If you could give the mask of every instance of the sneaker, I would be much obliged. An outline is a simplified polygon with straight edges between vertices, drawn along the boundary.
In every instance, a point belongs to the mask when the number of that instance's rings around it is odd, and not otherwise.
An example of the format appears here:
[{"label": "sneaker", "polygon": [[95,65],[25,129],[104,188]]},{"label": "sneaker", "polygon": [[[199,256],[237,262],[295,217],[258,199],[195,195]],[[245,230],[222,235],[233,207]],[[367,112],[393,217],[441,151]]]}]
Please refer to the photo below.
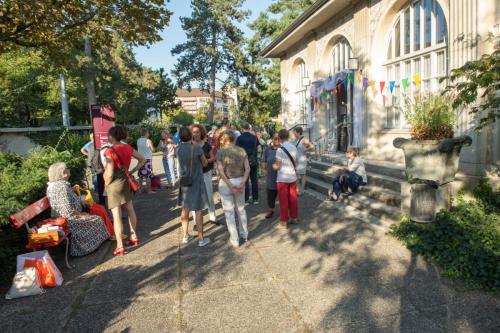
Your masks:
[{"label": "sneaker", "polygon": [[259,203],[257,200],[253,202],[254,205],[258,205]]},{"label": "sneaker", "polygon": [[208,238],[204,238],[203,240],[199,240],[198,242],[198,246],[201,247],[205,246],[211,242],[210,238],[206,237]]},{"label": "sneaker", "polygon": [[248,240],[248,236],[246,237],[240,236],[240,239],[242,243],[246,243]]},{"label": "sneaker", "polygon": [[189,235],[185,236],[184,236],[182,240],[182,243],[185,244],[186,244],[193,239],[193,236]]},{"label": "sneaker", "polygon": [[300,222],[296,219],[292,219],[287,223],[294,225],[298,225],[299,223]]}]

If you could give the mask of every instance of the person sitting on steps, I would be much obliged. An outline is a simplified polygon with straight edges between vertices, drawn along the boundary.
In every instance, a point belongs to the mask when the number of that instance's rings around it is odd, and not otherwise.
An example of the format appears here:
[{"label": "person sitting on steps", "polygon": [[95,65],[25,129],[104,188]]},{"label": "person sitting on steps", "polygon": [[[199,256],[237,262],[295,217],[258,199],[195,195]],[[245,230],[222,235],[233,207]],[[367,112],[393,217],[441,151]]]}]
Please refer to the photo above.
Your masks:
[{"label": "person sitting on steps", "polygon": [[329,196],[330,200],[335,201],[339,199],[340,194],[352,195],[359,187],[361,185],[367,185],[367,177],[364,162],[361,158],[357,156],[357,153],[354,149],[350,148],[346,152],[346,156],[348,159],[348,167],[340,170],[338,175],[335,178],[333,182],[333,188],[330,192]]}]

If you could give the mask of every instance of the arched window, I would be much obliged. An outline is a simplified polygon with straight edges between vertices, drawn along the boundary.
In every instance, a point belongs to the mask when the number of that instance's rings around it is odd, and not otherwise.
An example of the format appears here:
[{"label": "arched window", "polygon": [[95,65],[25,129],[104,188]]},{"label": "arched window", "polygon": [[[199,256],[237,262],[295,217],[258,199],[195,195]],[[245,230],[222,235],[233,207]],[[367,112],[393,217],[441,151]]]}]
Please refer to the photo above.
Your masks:
[{"label": "arched window", "polygon": [[346,38],[342,38],[336,42],[332,49],[331,57],[330,76],[344,69],[348,69],[348,59],[352,57],[352,50]]},{"label": "arched window", "polygon": [[[387,87],[390,81],[395,80],[395,85],[392,98],[386,102],[387,113],[386,128],[404,128],[406,125],[402,110],[404,103],[403,87],[401,85],[401,79],[408,78],[408,85],[406,91],[406,96],[412,96],[417,93],[437,92],[442,87],[439,83],[439,78],[445,76],[447,71],[447,42],[448,34],[444,13],[437,0],[420,0],[405,8],[399,13],[390,35],[385,66],[387,74]],[[413,75],[418,73],[421,78],[421,85],[418,90],[412,81]]]},{"label": "arched window", "polygon": [[306,87],[304,84],[304,80],[307,76],[306,73],[306,69],[304,61],[300,60],[300,62],[296,66],[296,76],[295,87],[296,87],[295,91],[297,102],[297,120],[301,123],[306,123]]}]

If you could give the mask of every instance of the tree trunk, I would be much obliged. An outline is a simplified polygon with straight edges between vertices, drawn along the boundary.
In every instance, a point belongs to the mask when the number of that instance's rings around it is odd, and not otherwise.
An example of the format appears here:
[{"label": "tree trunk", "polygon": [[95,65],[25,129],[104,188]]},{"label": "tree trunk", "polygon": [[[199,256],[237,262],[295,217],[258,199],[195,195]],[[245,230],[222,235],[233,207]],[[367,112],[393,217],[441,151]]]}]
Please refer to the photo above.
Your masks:
[{"label": "tree trunk", "polygon": [[95,74],[92,56],[91,41],[89,37],[85,37],[85,46],[84,51],[85,55],[91,59],[87,68],[87,87],[88,103],[89,113],[90,115],[92,105],[97,104],[95,88]]},{"label": "tree trunk", "polygon": [[[207,119],[208,124],[212,124],[214,119],[215,109],[215,87],[216,73],[216,69],[218,58],[217,60],[217,55],[214,55],[211,62],[210,77],[211,75],[210,89],[211,99],[210,106]],[[212,26],[212,49],[215,51],[217,47],[217,41],[216,36],[217,38],[216,28]]]}]

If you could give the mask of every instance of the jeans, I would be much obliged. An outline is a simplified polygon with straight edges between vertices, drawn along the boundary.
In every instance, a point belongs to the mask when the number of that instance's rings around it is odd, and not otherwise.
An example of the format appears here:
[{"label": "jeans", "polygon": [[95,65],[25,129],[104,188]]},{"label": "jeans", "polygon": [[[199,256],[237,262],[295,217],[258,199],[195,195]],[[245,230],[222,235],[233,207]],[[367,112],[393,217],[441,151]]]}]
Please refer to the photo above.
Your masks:
[{"label": "jeans", "polygon": [[166,178],[171,184],[175,184],[176,182],[176,171],[175,167],[176,163],[176,159],[174,157],[170,157],[170,158],[162,160]]},{"label": "jeans", "polygon": [[266,190],[267,194],[267,204],[269,209],[274,209],[276,204],[276,200],[278,193],[277,189],[268,189]]},{"label": "jeans", "polygon": [[355,192],[359,186],[363,184],[363,180],[361,176],[358,175],[354,172],[347,172],[336,176],[333,182],[333,191],[338,197],[342,192],[346,192],[350,188],[352,192]]},{"label": "jeans", "polygon": [[[248,237],[247,216],[245,208],[244,195],[243,193],[232,193],[224,181],[220,179],[219,184],[219,191],[221,196],[222,206],[224,211],[226,222],[230,236],[230,242],[235,246],[239,246],[239,236],[246,239]],[[239,178],[228,179],[234,186],[239,186],[243,180],[240,176]],[[239,223],[239,234],[236,226],[235,215],[235,206],[238,215]]]},{"label": "jeans", "polygon": [[213,192],[212,171],[212,170],[209,171],[204,173],[203,176],[207,194],[208,200],[208,205],[209,217],[210,221],[216,221],[216,217],[214,199]]},{"label": "jeans", "polygon": [[289,217],[292,219],[298,219],[298,212],[297,189],[296,182],[291,183],[277,182],[278,194],[279,198],[280,210],[280,222],[288,222]]},{"label": "jeans", "polygon": [[250,169],[250,174],[245,187],[245,201],[246,203],[249,199],[250,190],[249,187],[249,183],[251,183],[252,197],[253,201],[258,201],[258,179],[257,177],[258,165],[255,166],[251,166]]}]

